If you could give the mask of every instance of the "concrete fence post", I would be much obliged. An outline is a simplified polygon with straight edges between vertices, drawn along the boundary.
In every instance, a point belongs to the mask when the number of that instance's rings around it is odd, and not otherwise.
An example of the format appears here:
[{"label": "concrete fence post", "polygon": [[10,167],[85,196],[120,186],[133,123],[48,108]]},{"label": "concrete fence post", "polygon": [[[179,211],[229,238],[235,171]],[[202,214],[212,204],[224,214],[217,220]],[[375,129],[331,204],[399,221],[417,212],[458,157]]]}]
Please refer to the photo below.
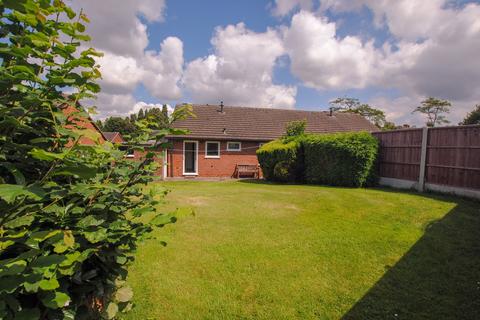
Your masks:
[{"label": "concrete fence post", "polygon": [[426,162],[427,155],[428,139],[428,127],[424,127],[422,133],[421,155],[420,164],[420,168],[418,180],[418,185],[417,189],[420,193],[424,191],[425,182]]}]

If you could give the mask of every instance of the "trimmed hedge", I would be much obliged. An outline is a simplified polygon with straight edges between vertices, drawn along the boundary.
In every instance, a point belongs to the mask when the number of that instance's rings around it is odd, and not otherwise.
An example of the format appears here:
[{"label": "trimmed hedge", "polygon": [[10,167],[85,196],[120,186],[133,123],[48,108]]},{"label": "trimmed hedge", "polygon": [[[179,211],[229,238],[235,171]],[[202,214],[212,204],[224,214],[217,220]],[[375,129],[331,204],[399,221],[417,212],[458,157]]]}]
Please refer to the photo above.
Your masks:
[{"label": "trimmed hedge", "polygon": [[352,133],[342,133],[301,136],[293,139],[279,139],[266,144],[257,151],[257,156],[265,178],[272,181],[289,182],[302,182],[340,186],[357,187],[375,184],[376,176],[375,165],[378,149],[377,139],[367,132],[356,132]]},{"label": "trimmed hedge", "polygon": [[310,136],[302,141],[305,154],[305,178],[307,183],[323,184],[339,186],[359,187],[364,186],[367,182],[371,183],[375,173],[375,162],[378,151],[378,143],[377,139],[367,132],[357,132],[353,133],[349,133],[327,134]]},{"label": "trimmed hedge", "polygon": [[267,143],[257,150],[257,155],[264,177],[268,180],[275,181],[288,182],[299,181],[303,180],[303,162],[303,148],[300,139],[296,138],[297,139],[285,140],[277,140]]}]

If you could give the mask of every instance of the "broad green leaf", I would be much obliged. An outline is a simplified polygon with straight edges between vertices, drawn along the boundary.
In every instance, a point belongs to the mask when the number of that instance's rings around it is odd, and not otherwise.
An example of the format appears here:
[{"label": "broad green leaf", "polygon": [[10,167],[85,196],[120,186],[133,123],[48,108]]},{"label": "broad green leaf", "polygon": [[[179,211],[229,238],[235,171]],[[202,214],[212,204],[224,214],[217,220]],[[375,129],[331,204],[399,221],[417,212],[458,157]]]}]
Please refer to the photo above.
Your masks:
[{"label": "broad green leaf", "polygon": [[41,231],[35,232],[30,235],[30,239],[31,239],[37,242],[41,242],[61,232],[60,230],[44,230],[46,231]]},{"label": "broad green leaf", "polygon": [[19,274],[25,270],[27,263],[27,262],[23,260],[18,260],[20,261],[15,261],[6,265],[1,267],[0,276],[1,277],[2,277]]},{"label": "broad green leaf", "polygon": [[117,290],[117,291],[115,295],[115,299],[119,302],[129,302],[133,297],[133,292],[131,288],[127,286],[126,286]]},{"label": "broad green leaf", "polygon": [[77,166],[66,166],[60,167],[54,171],[53,175],[57,176],[60,175],[68,175],[77,176],[81,178],[88,179],[95,177],[96,173],[96,169],[94,168],[79,164],[75,165]]},{"label": "broad green leaf", "polygon": [[85,232],[83,233],[85,237],[89,242],[93,243],[97,243],[106,239],[107,239],[108,235],[107,234],[107,230],[103,229],[100,229],[100,230],[92,232]]},{"label": "broad green leaf", "polygon": [[70,266],[76,262],[81,262],[85,260],[80,252],[76,251],[75,252],[68,254],[65,257],[67,258],[59,265],[62,267],[66,267]]},{"label": "broad green leaf", "polygon": [[43,276],[40,274],[30,274],[26,277],[25,277],[23,285],[26,291],[31,293],[33,292],[37,292],[39,288],[40,282],[41,281]]},{"label": "broad green leaf", "polygon": [[98,226],[102,224],[105,220],[101,218],[99,218],[93,215],[89,215],[82,219],[77,223],[77,226],[81,228],[85,228],[93,226]]},{"label": "broad green leaf", "polygon": [[73,130],[81,136],[92,140],[96,142],[98,142],[98,141],[101,136],[97,131],[89,129],[84,129],[78,130]]},{"label": "broad green leaf", "polygon": [[35,200],[39,200],[40,198],[38,195],[30,191],[25,187],[21,185],[4,184],[0,184],[0,198],[7,202],[7,203],[11,203],[15,201],[17,197],[23,197],[30,198]]},{"label": "broad green leaf", "polygon": [[33,215],[26,215],[19,217],[5,223],[5,227],[10,228],[18,228],[18,227],[31,225],[35,218]]},{"label": "broad green leaf", "polygon": [[177,218],[173,216],[169,215],[158,215],[150,221],[150,224],[157,226],[163,226],[163,225],[176,222]]},{"label": "broad green leaf", "polygon": [[123,256],[117,256],[116,258],[116,262],[123,265],[124,264],[128,261],[127,257],[126,257],[122,255]]},{"label": "broad green leaf", "polygon": [[49,308],[56,309],[64,307],[68,305],[70,301],[70,297],[66,294],[62,292],[54,291],[50,291],[41,297],[41,299],[42,303],[47,307]]},{"label": "broad green leaf", "polygon": [[63,256],[55,254],[51,254],[53,255],[46,256],[42,256],[33,261],[30,265],[31,267],[35,269],[52,268],[58,265],[67,259]]},{"label": "broad green leaf", "polygon": [[64,231],[63,238],[59,241],[54,244],[54,252],[58,253],[62,253],[69,249],[73,247],[75,243],[75,239],[72,232],[69,229],[68,231]]},{"label": "broad green leaf", "polygon": [[64,158],[66,154],[66,152],[60,153],[54,153],[46,151],[42,149],[39,149],[35,148],[31,151],[30,152],[31,156],[39,160],[49,161],[60,160]]},{"label": "broad green leaf", "polygon": [[4,250],[15,243],[14,241],[8,240],[6,241],[0,241],[0,250]]},{"label": "broad green leaf", "polygon": [[39,282],[39,288],[45,291],[48,291],[57,289],[59,286],[57,279],[53,278],[51,279],[44,279]]}]

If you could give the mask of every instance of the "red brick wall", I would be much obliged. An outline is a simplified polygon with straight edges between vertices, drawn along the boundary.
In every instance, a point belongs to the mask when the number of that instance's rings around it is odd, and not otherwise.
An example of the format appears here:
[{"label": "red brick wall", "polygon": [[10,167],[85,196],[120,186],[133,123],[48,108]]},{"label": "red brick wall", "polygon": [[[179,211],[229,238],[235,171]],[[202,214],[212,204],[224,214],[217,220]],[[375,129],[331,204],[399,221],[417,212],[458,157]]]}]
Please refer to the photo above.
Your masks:
[{"label": "red brick wall", "polygon": [[[227,141],[220,141],[220,158],[205,158],[205,140],[199,140],[189,139],[187,140],[198,141],[198,177],[232,177],[235,171],[236,164],[249,164],[258,165],[256,153],[260,142],[241,141],[241,152],[227,151]],[[172,148],[168,150],[168,177],[183,177],[183,140],[174,140]],[[209,141],[216,141],[214,140],[206,140]]]}]

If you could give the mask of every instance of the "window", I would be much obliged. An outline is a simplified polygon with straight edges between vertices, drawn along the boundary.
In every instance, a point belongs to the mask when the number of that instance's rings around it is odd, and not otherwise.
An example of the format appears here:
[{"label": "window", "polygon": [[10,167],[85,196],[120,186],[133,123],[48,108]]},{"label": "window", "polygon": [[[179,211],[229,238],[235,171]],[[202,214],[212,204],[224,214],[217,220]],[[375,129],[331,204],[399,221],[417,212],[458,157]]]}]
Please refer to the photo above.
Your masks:
[{"label": "window", "polygon": [[207,141],[206,143],[205,158],[219,158],[220,156],[220,142],[215,142]]},{"label": "window", "polygon": [[258,145],[259,148],[263,146],[265,143],[259,143],[259,147]]},{"label": "window", "polygon": [[241,151],[241,142],[228,142],[227,145],[227,151]]},{"label": "window", "polygon": [[127,158],[134,158],[135,156],[134,149],[130,148],[126,150],[128,151],[127,152],[125,156]]}]

